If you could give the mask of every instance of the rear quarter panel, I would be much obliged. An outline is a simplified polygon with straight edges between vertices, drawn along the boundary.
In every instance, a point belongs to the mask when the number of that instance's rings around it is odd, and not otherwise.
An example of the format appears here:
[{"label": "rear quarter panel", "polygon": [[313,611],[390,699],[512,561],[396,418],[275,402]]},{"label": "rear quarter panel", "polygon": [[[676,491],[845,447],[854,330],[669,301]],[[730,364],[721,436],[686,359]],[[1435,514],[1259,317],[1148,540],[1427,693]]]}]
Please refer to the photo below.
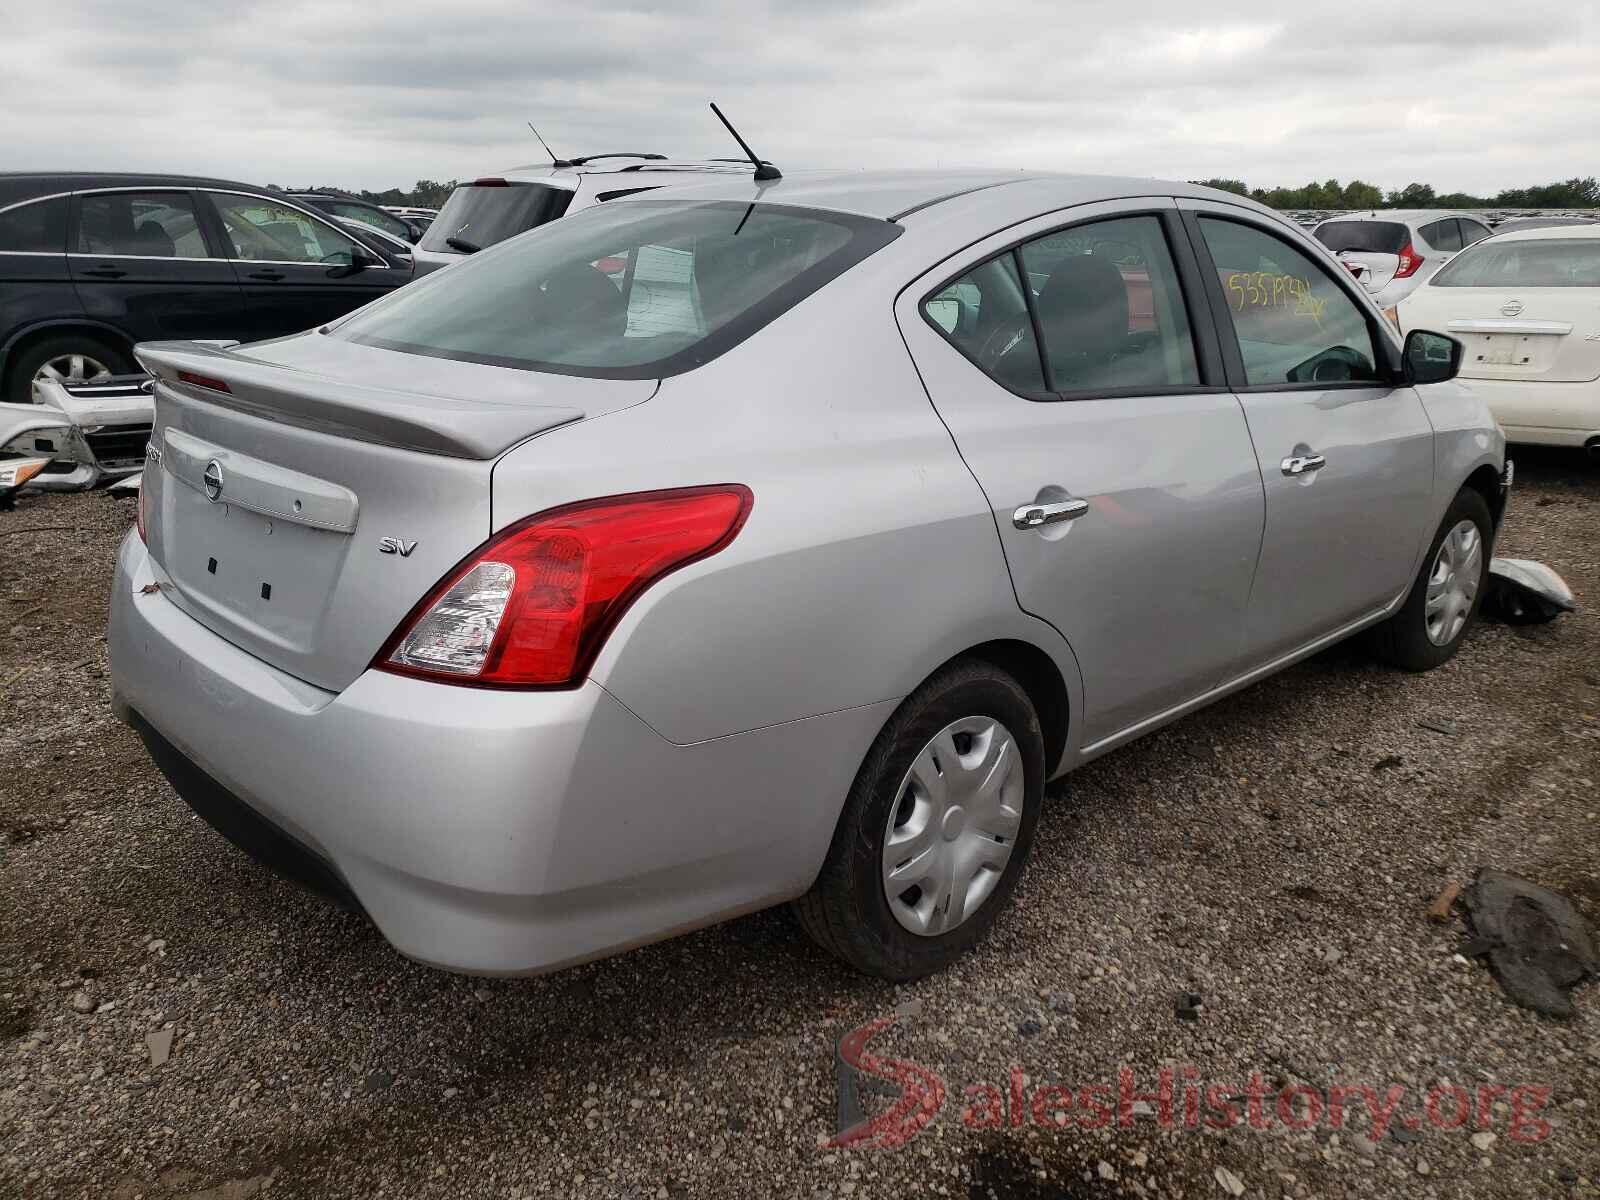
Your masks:
[{"label": "rear quarter panel", "polygon": [[684,744],[904,696],[947,659],[995,638],[1024,640],[1045,650],[1061,671],[1074,707],[1080,692],[1071,652],[1053,629],[1019,610],[988,505],[927,398],[892,318],[893,280],[874,278],[868,260],[720,358],[687,374],[667,379],[649,403],[536,438],[502,459],[493,477],[495,527],[578,498],[732,481],[751,487],[755,503],[745,526],[730,547],[655,584],[624,616],[594,664],[592,676],[668,740]]}]

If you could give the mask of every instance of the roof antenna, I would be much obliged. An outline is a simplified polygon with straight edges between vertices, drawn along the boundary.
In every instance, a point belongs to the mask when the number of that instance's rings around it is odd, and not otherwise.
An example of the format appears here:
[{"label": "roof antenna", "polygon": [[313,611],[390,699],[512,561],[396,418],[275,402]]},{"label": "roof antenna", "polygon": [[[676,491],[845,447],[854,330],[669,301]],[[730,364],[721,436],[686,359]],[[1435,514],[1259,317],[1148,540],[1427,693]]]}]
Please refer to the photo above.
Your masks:
[{"label": "roof antenna", "polygon": [[546,152],[551,158],[554,167],[561,168],[573,166],[572,162],[557,158],[532,123],[528,120],[527,125]]},{"label": "roof antenna", "polygon": [[709,106],[755,166],[754,181],[761,182],[781,179],[782,175],[778,168],[757,156],[722,112],[715,102],[711,102]]}]

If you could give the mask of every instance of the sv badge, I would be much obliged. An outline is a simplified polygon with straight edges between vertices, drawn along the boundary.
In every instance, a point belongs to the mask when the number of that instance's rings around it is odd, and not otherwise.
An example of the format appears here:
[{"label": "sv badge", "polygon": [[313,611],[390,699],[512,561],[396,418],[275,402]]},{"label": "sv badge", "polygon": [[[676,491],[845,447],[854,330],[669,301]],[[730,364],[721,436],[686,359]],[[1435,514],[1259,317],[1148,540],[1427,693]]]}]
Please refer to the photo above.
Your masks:
[{"label": "sv badge", "polygon": [[407,557],[411,554],[418,544],[415,540],[407,541],[400,538],[386,536],[379,539],[378,548],[380,553]]}]

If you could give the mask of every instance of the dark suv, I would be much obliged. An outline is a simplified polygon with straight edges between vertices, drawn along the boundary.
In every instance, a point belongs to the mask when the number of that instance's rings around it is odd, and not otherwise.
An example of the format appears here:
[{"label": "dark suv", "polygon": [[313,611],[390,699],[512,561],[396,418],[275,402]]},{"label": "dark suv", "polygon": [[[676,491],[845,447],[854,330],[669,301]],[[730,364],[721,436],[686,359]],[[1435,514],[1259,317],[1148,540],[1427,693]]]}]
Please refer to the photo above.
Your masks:
[{"label": "dark suv", "polygon": [[364,304],[411,279],[411,263],[363,242],[325,217],[262,188],[214,179],[159,175],[0,173],[0,399],[30,403],[35,379],[82,382],[135,370],[130,348],[139,341],[170,339],[260,340],[311,328]]}]

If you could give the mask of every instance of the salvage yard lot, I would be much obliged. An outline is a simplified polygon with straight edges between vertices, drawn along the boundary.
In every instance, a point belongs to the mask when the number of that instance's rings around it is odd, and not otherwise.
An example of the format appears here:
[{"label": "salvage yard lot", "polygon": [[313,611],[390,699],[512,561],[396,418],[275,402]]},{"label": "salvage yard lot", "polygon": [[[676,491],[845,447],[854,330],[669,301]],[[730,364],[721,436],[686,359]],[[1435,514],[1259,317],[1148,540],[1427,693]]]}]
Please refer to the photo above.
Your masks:
[{"label": "salvage yard lot", "polygon": [[[1452,663],[1426,676],[1397,675],[1341,647],[1093,764],[1056,787],[1015,904],[985,945],[946,974],[898,989],[858,977],[814,948],[782,909],[537,980],[472,980],[404,961],[360,918],[328,907],[252,864],[187,812],[111,712],[103,633],[112,558],[133,503],[98,494],[27,499],[0,519],[0,875],[0,1195],[97,1197],[844,1196],[1219,1195],[1235,1176],[1251,1196],[1595,1196],[1600,1170],[1600,988],[1579,990],[1576,1019],[1561,1023],[1513,1007],[1482,968],[1455,959],[1462,923],[1429,924],[1424,910],[1444,885],[1492,864],[1570,893],[1592,922],[1600,915],[1600,473],[1574,456],[1523,451],[1501,551],[1542,559],[1567,577],[1584,608],[1548,627],[1482,626]],[[1213,1084],[1401,1085],[1414,1115],[1435,1083],[1503,1086],[1486,1130],[1393,1127],[1377,1141],[1359,1104],[1343,1129],[1164,1130],[1145,1117],[1105,1127],[967,1129],[965,1089],[1049,1084],[1115,1086],[1122,1065],[1148,1093],[1164,1063]],[[898,1149],[819,1146],[838,1129],[833,1043],[845,1032],[901,1010],[871,1050],[934,1071],[947,1089],[939,1118]],[[1520,1085],[1550,1089],[1517,1128],[1507,1096]],[[155,1067],[146,1034],[172,1031],[171,1058]],[[1202,996],[1198,1020],[1177,1019],[1174,995]]]}]

